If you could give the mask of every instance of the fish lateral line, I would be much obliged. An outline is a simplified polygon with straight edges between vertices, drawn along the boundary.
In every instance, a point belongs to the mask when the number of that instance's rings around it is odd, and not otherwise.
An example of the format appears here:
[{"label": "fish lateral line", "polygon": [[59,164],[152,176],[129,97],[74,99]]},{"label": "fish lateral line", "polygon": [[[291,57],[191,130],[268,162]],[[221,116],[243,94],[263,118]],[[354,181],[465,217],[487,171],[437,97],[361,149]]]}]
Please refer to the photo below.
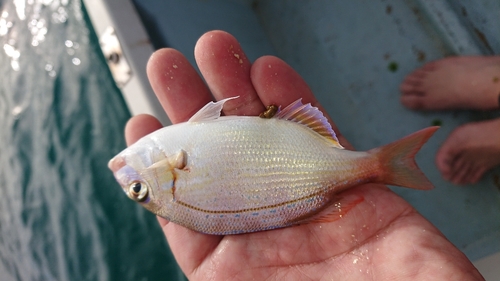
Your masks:
[{"label": "fish lateral line", "polygon": [[196,207],[192,205],[179,200],[176,200],[174,203],[178,204],[191,209],[202,212],[212,214],[233,214],[247,212],[252,212],[281,207],[287,205],[292,204],[318,196],[322,196],[325,192],[317,192],[304,197],[298,198],[297,199],[280,203],[261,207],[241,209],[237,210],[219,210],[221,211],[213,210],[207,210],[202,208]]}]

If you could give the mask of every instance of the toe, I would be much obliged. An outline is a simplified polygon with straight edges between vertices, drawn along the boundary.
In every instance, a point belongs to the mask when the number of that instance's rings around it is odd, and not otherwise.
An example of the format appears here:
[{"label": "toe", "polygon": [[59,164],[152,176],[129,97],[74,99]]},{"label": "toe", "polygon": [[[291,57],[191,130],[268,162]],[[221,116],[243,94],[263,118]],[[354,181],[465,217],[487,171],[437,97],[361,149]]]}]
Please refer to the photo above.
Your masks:
[{"label": "toe", "polygon": [[452,178],[454,178],[460,169],[466,162],[461,156],[462,152],[462,139],[459,134],[459,129],[455,129],[448,137],[439,149],[436,155],[436,164],[442,175],[446,179],[451,181]]},{"label": "toe", "polygon": [[402,83],[400,85],[400,91],[404,94],[412,94],[421,90],[423,81],[422,78],[419,77],[415,75],[411,75],[407,77],[406,77]]},{"label": "toe", "polygon": [[401,85],[401,87],[406,87],[411,89],[409,90],[418,89],[422,86],[423,82],[422,78],[418,76],[413,75],[405,78],[405,79]]},{"label": "toe", "polygon": [[452,171],[451,167],[454,159],[454,155],[446,152],[448,151],[443,151],[443,149],[442,149],[437,153],[436,158],[436,165],[438,169],[446,180],[450,180],[451,179]]},{"label": "toe", "polygon": [[471,165],[468,163],[464,161],[463,160],[460,164],[455,166],[453,170],[453,176],[451,177],[451,181],[455,184],[466,184],[468,176],[471,171]]},{"label": "toe", "polygon": [[481,179],[483,175],[486,171],[487,170],[481,167],[480,167],[471,172],[471,175],[469,181],[469,183],[473,184],[476,183]]},{"label": "toe", "polygon": [[436,70],[438,68],[439,62],[440,61],[432,61],[428,63],[427,63],[419,69],[422,73],[432,72]]},{"label": "toe", "polygon": [[425,105],[424,104],[424,99],[420,96],[416,94],[406,94],[401,96],[400,101],[404,106],[410,109],[416,110],[423,109]]}]

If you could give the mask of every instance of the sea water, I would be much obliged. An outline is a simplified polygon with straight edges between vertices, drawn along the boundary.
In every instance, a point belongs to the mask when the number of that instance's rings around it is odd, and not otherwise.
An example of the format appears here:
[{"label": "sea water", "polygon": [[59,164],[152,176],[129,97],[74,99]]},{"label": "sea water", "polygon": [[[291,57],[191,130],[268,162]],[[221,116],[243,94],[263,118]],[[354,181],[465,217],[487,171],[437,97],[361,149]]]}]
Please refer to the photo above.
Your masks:
[{"label": "sea water", "polygon": [[79,0],[0,0],[0,240],[0,280],[184,280],[183,276],[172,257],[167,244],[154,216],[126,197],[107,168],[107,161],[115,154],[125,147],[123,132],[124,125],[130,116],[119,90],[114,84],[83,6]]}]

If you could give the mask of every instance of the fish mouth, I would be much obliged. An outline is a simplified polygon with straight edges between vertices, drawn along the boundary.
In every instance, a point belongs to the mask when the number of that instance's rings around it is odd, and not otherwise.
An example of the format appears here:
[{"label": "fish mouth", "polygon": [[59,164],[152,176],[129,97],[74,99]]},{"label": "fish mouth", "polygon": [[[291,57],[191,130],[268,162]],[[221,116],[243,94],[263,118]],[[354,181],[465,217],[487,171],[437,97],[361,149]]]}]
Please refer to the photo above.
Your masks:
[{"label": "fish mouth", "polygon": [[126,163],[123,157],[119,156],[114,156],[108,163],[108,168],[114,173],[115,173],[119,170],[126,165]]}]

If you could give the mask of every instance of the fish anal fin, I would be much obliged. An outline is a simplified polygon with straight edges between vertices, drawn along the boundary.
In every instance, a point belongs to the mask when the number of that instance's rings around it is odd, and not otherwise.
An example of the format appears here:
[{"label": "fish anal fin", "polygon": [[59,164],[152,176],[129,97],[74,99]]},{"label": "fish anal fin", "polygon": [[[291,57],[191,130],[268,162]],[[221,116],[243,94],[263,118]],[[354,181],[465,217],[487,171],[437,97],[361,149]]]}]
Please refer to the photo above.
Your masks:
[{"label": "fish anal fin", "polygon": [[189,122],[197,122],[217,119],[221,116],[221,112],[225,103],[230,100],[238,98],[240,96],[236,96],[228,98],[215,102],[212,101],[208,103],[191,117],[188,121]]},{"label": "fish anal fin", "polygon": [[309,128],[322,136],[326,139],[335,147],[339,148],[343,148],[340,144],[336,136],[336,135],[327,119],[323,114],[318,108],[313,106],[309,103],[304,105],[300,98],[277,113],[274,118],[282,119],[298,123],[303,125]]},{"label": "fish anal fin", "polygon": [[364,201],[364,197],[357,195],[350,195],[345,197],[337,197],[332,200],[334,203],[329,206],[322,211],[315,215],[307,219],[302,220],[299,224],[320,223],[327,223],[336,221],[340,219],[344,216],[357,205]]}]

